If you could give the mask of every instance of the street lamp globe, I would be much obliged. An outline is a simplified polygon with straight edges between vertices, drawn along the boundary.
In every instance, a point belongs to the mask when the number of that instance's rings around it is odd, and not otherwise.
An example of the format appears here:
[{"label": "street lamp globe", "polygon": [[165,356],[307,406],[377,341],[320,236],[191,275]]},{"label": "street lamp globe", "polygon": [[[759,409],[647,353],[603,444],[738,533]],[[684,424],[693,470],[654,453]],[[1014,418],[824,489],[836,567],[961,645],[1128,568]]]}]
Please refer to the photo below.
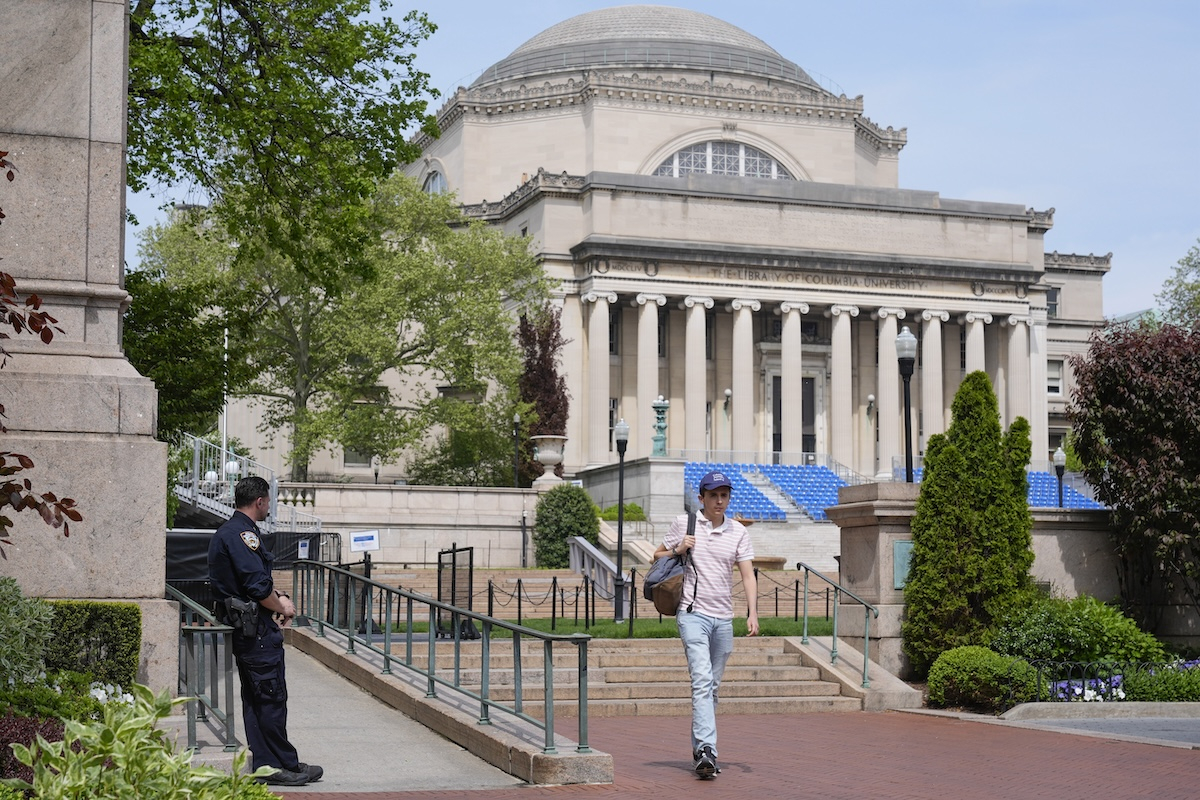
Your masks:
[{"label": "street lamp globe", "polygon": [[911,378],[913,374],[917,351],[917,340],[908,327],[904,326],[895,341],[899,370],[903,380],[904,390],[904,415],[906,482],[913,483],[913,470],[911,404]]}]

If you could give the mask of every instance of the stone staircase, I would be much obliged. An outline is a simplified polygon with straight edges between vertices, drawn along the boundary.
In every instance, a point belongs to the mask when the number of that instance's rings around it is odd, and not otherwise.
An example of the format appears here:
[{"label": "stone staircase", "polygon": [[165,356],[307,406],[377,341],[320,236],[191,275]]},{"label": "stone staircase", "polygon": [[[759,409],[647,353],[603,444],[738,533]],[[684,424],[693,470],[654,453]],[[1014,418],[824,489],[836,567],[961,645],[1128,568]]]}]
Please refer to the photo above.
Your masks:
[{"label": "stone staircase", "polygon": [[[592,640],[588,650],[588,716],[686,716],[690,714],[690,683],[684,654],[679,639],[640,639],[632,640]],[[862,699],[842,696],[839,684],[821,679],[818,668],[803,666],[799,652],[789,652],[784,638],[738,638],[721,685],[719,713],[765,714],[863,710]],[[556,716],[574,716],[577,712],[578,686],[577,655],[572,647],[558,647],[554,656],[554,700]],[[522,650],[521,669],[522,696],[526,713],[541,718],[544,714],[544,657],[541,646],[526,642]],[[489,670],[491,699],[510,704],[516,697],[511,640],[492,640]],[[482,654],[479,642],[464,642],[458,666],[459,683],[479,691]],[[451,648],[443,645],[436,658],[438,673],[450,678],[456,666]],[[423,667],[427,662],[426,654],[414,652],[414,661]]]}]

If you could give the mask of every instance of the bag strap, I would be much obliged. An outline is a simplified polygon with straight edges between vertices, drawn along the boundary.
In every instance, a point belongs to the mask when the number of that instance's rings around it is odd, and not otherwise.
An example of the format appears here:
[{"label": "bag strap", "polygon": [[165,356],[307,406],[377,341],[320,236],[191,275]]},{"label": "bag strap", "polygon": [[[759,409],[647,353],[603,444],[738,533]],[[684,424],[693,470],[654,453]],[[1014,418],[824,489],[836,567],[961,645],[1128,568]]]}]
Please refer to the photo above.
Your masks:
[{"label": "bag strap", "polygon": [[[698,572],[691,558],[692,552],[689,550],[684,552],[684,559],[683,564],[686,570],[687,565],[691,564],[694,575],[692,600],[688,605],[686,609],[688,613],[692,613],[695,601],[698,584]],[[694,536],[697,523],[697,512],[693,511],[689,513],[687,532],[687,536]]]}]

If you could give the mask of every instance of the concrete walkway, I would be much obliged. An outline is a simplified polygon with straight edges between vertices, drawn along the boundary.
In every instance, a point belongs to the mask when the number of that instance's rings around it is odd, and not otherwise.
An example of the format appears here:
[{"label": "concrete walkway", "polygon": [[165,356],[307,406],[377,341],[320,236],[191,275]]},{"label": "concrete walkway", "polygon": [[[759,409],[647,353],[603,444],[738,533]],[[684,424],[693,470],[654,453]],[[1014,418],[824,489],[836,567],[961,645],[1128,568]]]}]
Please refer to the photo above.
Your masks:
[{"label": "concrete walkway", "polygon": [[[614,756],[617,777],[612,785],[532,787],[491,766],[363,692],[310,657],[289,646],[290,734],[303,760],[324,765],[326,777],[318,783],[280,793],[296,800],[416,800],[420,798],[461,798],[467,790],[473,800],[509,800],[538,797],[658,798],[692,792],[710,797],[857,798],[871,797],[970,800],[977,798],[1042,798],[1092,800],[1111,798],[1196,798],[1200,789],[1200,711],[1190,705],[1153,709],[1145,715],[1096,718],[1096,710],[1049,718],[1004,719],[938,712],[820,713],[786,716],[732,715],[719,717],[722,774],[710,782],[698,782],[690,771],[687,718],[674,717],[597,718],[590,721],[590,744]],[[573,736],[576,720],[566,719],[558,732]],[[1137,713],[1129,703],[1119,714]]]}]

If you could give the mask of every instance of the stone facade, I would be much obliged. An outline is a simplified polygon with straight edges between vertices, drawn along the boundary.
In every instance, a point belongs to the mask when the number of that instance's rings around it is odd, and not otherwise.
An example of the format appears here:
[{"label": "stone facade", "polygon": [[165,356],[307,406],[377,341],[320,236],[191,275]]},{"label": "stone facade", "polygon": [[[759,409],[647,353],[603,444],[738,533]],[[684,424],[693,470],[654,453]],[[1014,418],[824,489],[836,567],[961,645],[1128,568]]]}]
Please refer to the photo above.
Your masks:
[{"label": "stone facade", "polygon": [[37,293],[63,330],[48,346],[29,336],[10,339],[7,348],[14,354],[3,370],[3,403],[6,409],[4,448],[29,455],[37,465],[29,475],[38,490],[74,498],[84,518],[66,539],[28,511],[17,515],[7,559],[0,562],[0,573],[14,576],[27,594],[52,598],[135,600],[143,609],[143,649],[139,680],[158,690],[176,685],[178,610],[164,598],[165,445],[154,440],[157,400],[154,385],[135,371],[120,350],[120,316],[129,299],[123,285],[127,9],[124,0],[35,0],[0,6],[0,76],[4,76],[5,110],[0,119],[0,146],[20,170],[14,183],[4,183],[0,200],[7,217],[0,229],[1,268],[14,276],[21,295]]}]

